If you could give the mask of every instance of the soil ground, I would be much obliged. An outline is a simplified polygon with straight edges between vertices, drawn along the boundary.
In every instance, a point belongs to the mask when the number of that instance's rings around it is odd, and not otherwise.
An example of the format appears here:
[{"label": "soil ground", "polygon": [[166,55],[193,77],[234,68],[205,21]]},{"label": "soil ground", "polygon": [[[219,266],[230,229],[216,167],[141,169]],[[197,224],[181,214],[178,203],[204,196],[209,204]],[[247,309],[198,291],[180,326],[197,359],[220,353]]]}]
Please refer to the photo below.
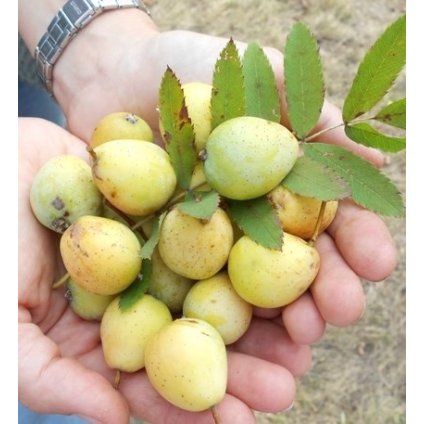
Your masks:
[{"label": "soil ground", "polygon": [[[298,380],[298,390],[296,403],[290,412],[278,414],[257,413],[257,423],[322,424],[398,424],[405,422],[405,219],[388,219],[387,223],[394,237],[399,255],[398,265],[394,273],[385,281],[377,283],[363,282],[367,297],[366,313],[359,322],[346,328],[328,327],[325,336],[313,348],[314,366],[306,376]],[[366,51],[389,23],[405,12],[405,2],[400,0],[358,0],[352,1],[332,0],[215,0],[208,2],[189,0],[177,2],[170,0],[153,0],[148,2],[155,20],[161,29],[186,29],[246,41],[257,41],[262,45],[269,45],[283,50],[286,35],[297,20],[302,20],[308,25],[318,40],[324,67],[328,99],[341,107],[360,61]],[[405,153],[388,156],[386,165],[383,170],[405,194]],[[405,76],[403,75],[392,91],[392,98],[405,97]]]}]

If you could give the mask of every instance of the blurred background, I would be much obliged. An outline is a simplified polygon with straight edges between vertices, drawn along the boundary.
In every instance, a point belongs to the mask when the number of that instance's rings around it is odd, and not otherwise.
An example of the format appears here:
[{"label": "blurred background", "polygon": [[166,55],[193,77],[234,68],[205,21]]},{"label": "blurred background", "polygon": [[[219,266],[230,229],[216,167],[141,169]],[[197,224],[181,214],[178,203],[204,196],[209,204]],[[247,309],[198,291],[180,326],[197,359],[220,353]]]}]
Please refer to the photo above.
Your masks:
[{"label": "blurred background", "polygon": [[[394,237],[399,255],[399,264],[390,279],[377,283],[363,282],[367,297],[366,312],[362,319],[352,326],[345,328],[328,327],[325,337],[313,347],[313,367],[308,375],[299,379],[296,403],[290,412],[281,414],[266,414],[257,412],[258,424],[276,423],[281,424],[401,424],[405,421],[405,219],[386,219],[387,223]],[[215,0],[207,2],[188,0],[176,2],[172,0],[149,0],[148,3],[155,21],[162,30],[175,29],[186,29],[246,41],[254,41],[283,50],[287,34],[296,20],[301,20],[307,24],[319,42],[325,77],[327,98],[341,108],[362,57],[367,50],[390,23],[405,12],[405,2],[397,0],[354,0]],[[383,171],[405,195],[405,152],[387,156]],[[396,100],[405,96],[405,75],[401,75],[389,97]]]}]

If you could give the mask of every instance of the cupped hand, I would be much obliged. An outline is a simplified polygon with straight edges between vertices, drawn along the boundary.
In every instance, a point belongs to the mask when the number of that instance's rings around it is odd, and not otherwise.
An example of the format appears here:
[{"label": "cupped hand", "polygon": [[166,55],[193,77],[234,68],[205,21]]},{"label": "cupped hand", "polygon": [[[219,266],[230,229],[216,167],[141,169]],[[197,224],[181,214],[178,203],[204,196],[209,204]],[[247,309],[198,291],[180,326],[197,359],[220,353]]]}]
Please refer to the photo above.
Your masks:
[{"label": "cupped hand", "polygon": [[[100,422],[110,424],[126,424],[130,414],[155,424],[167,422],[188,424],[214,423],[211,411],[196,413],[184,411],[169,404],[152,388],[144,371],[131,374],[123,374],[118,391],[113,388],[115,372],[106,366],[102,353],[98,323],[85,321],[77,317],[68,305],[63,288],[52,289],[52,284],[65,273],[58,248],[59,236],[39,224],[32,213],[29,201],[29,194],[32,181],[39,168],[51,157],[61,154],[72,154],[88,159],[86,147],[83,142],[60,127],[41,119],[19,118],[19,356],[19,400],[35,412],[79,415],[91,422]],[[311,356],[309,347],[295,344],[280,323],[256,317],[241,344],[231,347],[228,352],[229,370],[228,388],[226,396],[216,409],[222,423],[255,423],[253,410],[273,412],[287,409],[295,399],[295,376],[305,373],[310,368]]]}]

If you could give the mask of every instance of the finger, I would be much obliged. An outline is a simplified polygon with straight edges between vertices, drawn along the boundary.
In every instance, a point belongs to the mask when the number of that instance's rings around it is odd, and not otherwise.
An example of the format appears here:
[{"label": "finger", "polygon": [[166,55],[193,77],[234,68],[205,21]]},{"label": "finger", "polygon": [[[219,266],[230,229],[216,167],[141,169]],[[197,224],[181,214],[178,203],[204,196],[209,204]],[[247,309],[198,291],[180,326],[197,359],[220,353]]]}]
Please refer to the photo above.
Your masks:
[{"label": "finger", "polygon": [[397,252],[392,238],[387,227],[380,217],[373,213],[358,206],[350,200],[339,202],[338,210],[334,220],[327,231],[335,241],[336,245],[344,259],[353,270],[362,278],[373,281],[379,281],[385,279],[392,273],[396,266],[397,262]]},{"label": "finger", "polygon": [[291,373],[286,369],[274,363],[270,362],[251,356],[235,352],[229,352],[229,375],[228,392],[243,401],[251,408],[258,411],[267,412],[275,412],[287,410],[294,402],[296,390],[295,380]]},{"label": "finger", "polygon": [[57,346],[41,332],[39,328],[31,323],[24,323],[19,325],[19,398],[24,405],[28,405],[34,412],[72,415],[76,415],[86,418],[89,422],[127,424],[129,417],[128,407],[122,396],[114,390],[108,381],[99,374],[86,368],[74,359],[61,357]]},{"label": "finger", "polygon": [[280,307],[276,308],[268,308],[254,307],[253,310],[254,316],[256,316],[260,318],[270,319],[274,319],[281,315],[281,309]]},{"label": "finger", "polygon": [[253,318],[249,328],[245,335],[235,343],[229,347],[232,350],[250,355],[279,365],[289,370],[295,376],[303,375],[311,368],[311,351],[309,346],[295,344],[290,338],[286,330],[276,323],[268,320],[257,318]]},{"label": "finger", "polygon": [[339,253],[334,242],[327,234],[323,233],[318,239],[316,245],[321,258],[321,263],[319,272],[310,289],[317,307],[324,320],[333,325],[340,326],[344,326],[349,325],[359,319],[363,313],[365,304],[365,298],[361,282],[359,278],[347,264]]},{"label": "finger", "polygon": [[282,320],[287,332],[294,343],[303,344],[312,344],[319,340],[323,335],[325,331],[325,322],[320,313],[310,293],[306,292],[297,300],[283,308],[282,313]]}]

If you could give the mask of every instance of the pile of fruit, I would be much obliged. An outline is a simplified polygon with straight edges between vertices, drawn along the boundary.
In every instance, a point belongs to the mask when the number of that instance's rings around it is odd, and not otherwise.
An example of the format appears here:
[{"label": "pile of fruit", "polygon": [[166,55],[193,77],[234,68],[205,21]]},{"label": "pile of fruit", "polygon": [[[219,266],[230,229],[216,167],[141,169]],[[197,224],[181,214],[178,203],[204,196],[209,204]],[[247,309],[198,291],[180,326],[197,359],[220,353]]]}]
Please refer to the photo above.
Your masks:
[{"label": "pile of fruit", "polygon": [[[197,411],[213,408],[224,396],[227,383],[226,346],[237,341],[249,328],[254,306],[265,308],[282,307],[296,300],[310,287],[319,271],[320,259],[314,244],[319,234],[327,228],[335,217],[339,199],[350,196],[364,206],[388,215],[400,215],[404,206],[394,186],[368,163],[339,147],[305,143],[320,114],[323,102],[323,84],[316,42],[303,24],[297,24],[287,41],[285,70],[288,110],[292,131],[281,125],[280,100],[274,76],[263,50],[254,42],[248,46],[242,63],[231,39],[217,61],[212,85],[199,82],[181,83],[169,67],[163,76],[159,96],[160,144],[154,143],[152,130],[142,118],[130,112],[110,113],[98,123],[88,146],[89,160],[67,155],[54,157],[41,168],[33,182],[30,197],[32,209],[39,222],[60,235],[60,251],[66,273],[53,287],[67,283],[66,293],[73,311],[83,319],[101,321],[100,332],[105,362],[119,372],[135,372],[144,368],[153,387],[168,401],[186,410]],[[303,54],[309,55],[317,70],[307,94],[321,93],[316,102],[311,100],[304,111],[304,102],[296,103],[294,58],[300,62]],[[354,138],[365,127],[350,122],[363,112],[350,100],[344,110],[346,128]],[[376,184],[384,190],[385,202],[376,203],[367,192]],[[390,138],[393,149],[402,148],[400,139]],[[369,181],[357,183],[357,174],[367,175]],[[298,40],[302,41],[302,51],[295,48]],[[307,119],[296,119],[301,112]]]}]

